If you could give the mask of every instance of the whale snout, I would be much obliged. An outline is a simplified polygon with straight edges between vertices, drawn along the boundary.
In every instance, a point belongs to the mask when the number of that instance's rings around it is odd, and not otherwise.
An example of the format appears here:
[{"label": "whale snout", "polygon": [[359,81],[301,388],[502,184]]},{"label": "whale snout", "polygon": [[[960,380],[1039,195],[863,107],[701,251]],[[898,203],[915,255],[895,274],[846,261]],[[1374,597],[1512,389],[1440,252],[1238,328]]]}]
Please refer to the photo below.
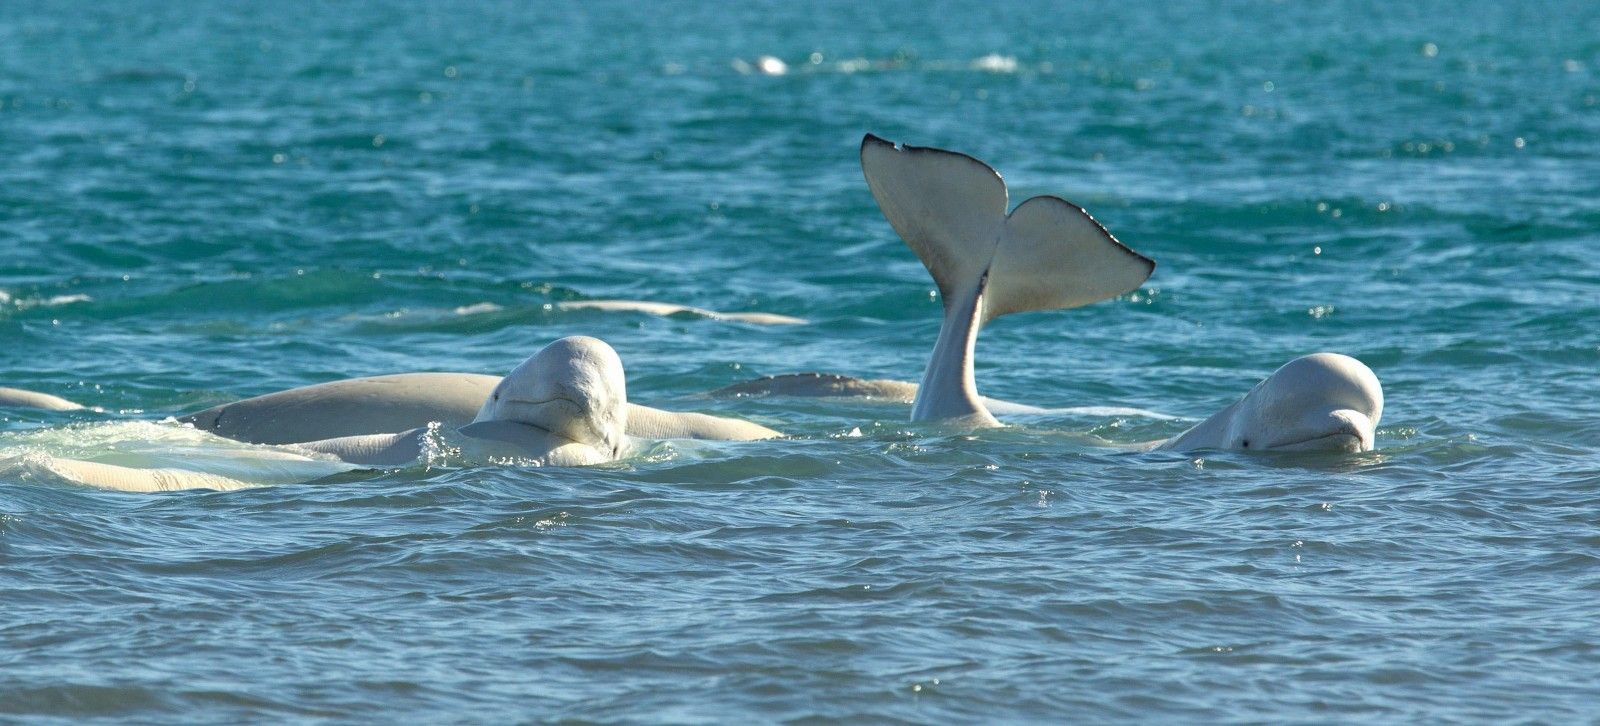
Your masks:
[{"label": "whale snout", "polygon": [[600,437],[591,415],[595,404],[580,392],[569,390],[561,390],[537,400],[526,398],[506,398],[499,402],[496,418],[534,426],[571,440],[586,442]]},{"label": "whale snout", "polygon": [[1370,417],[1359,411],[1341,408],[1307,422],[1305,426],[1298,427],[1288,436],[1266,448],[1276,451],[1323,451],[1352,453],[1370,451],[1374,445],[1374,424]]}]

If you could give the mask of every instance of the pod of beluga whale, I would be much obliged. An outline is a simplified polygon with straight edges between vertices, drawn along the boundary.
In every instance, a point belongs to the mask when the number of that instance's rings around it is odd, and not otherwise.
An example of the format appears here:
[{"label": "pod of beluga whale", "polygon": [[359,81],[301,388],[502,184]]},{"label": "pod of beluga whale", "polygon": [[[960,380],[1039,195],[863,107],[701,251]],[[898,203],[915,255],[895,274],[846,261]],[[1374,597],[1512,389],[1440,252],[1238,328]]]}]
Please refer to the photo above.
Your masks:
[{"label": "pod of beluga whale", "polygon": [[[973,362],[981,328],[1006,314],[1075,308],[1137,290],[1156,264],[1120,242],[1082,208],[1055,196],[1032,197],[1008,212],[1008,193],[1002,177],[985,163],[962,153],[896,144],[868,133],[861,144],[860,160],[870,191],[889,223],[927,268],[939,290],[945,314],[920,384],[811,373],[768,377],[716,390],[713,395],[861,396],[911,401],[910,421],[975,428],[1001,425],[995,414],[1044,412],[1050,410],[986,398],[977,393]],[[354,466],[393,467],[415,463],[441,437],[474,459],[569,467],[625,459],[637,439],[756,440],[783,436],[776,430],[740,419],[658,409],[628,402],[620,357],[605,341],[577,335],[555,341],[502,377],[466,373],[409,373],[340,380],[259,396],[181,416],[178,421],[196,429],[250,444],[289,445],[288,450],[251,450],[254,457],[332,459]],[[1291,360],[1242,397],[1178,436],[1138,448],[1356,452],[1371,450],[1383,405],[1382,387],[1370,369],[1349,355],[1318,353]],[[44,456],[32,463],[59,478],[96,486],[135,491],[238,488],[248,482],[179,467],[143,468]],[[598,301],[573,307],[669,314],[685,311],[717,319],[764,324],[803,324],[800,319],[762,313],[722,314],[674,305],[633,301]],[[49,394],[0,386],[0,406],[71,410],[81,405]]]}]

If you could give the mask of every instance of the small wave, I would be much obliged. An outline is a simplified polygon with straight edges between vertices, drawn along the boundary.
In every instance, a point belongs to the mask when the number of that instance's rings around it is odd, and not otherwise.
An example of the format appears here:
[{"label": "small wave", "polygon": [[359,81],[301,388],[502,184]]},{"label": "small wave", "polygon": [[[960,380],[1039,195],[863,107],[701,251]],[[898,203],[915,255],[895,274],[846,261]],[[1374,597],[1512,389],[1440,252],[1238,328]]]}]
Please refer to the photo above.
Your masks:
[{"label": "small wave", "polygon": [[464,306],[460,306],[453,309],[454,313],[461,316],[499,312],[505,309],[503,306],[489,302],[481,302]]},{"label": "small wave", "polygon": [[986,71],[996,73],[1016,73],[1019,67],[1016,57],[993,53],[973,60],[970,67],[975,70]]},{"label": "small wave", "polygon": [[638,312],[666,317],[679,314],[685,314],[717,320],[742,322],[764,325],[801,325],[809,323],[805,319],[778,314],[762,312],[723,312],[683,305],[645,301],[623,300],[584,300],[558,302],[547,305],[545,309],[562,310],[576,310],[587,309],[622,312]]},{"label": "small wave", "polygon": [[[730,67],[741,75],[782,76],[792,74],[836,73],[847,74],[909,70],[944,72],[953,71],[975,71],[997,74],[1014,74],[1030,70],[1045,72],[1052,70],[1051,63],[1042,63],[1032,67],[1023,64],[1016,56],[997,53],[992,53],[965,61],[955,60],[933,60],[919,61],[908,55],[897,55],[885,58],[851,57],[825,62],[821,53],[813,53],[806,61],[791,65],[776,56],[763,55],[751,60],[736,58],[729,63]],[[669,75],[677,75],[685,72],[685,66],[674,63],[663,66],[663,72]]]},{"label": "small wave", "polygon": [[33,308],[55,307],[93,301],[92,296],[85,294],[79,294],[57,295],[46,297],[17,298],[4,291],[0,291],[0,305],[11,304],[18,310],[25,310]]}]

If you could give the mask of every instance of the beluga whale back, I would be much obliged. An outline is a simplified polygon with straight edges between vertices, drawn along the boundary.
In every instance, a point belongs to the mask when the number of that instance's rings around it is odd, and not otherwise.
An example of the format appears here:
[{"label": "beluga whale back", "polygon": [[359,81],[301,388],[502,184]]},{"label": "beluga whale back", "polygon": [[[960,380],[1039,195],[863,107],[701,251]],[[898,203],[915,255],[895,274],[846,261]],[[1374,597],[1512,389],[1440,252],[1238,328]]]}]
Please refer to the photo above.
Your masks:
[{"label": "beluga whale back", "polygon": [[986,164],[966,154],[930,148],[900,145],[867,133],[860,148],[861,163],[868,186],[891,226],[924,263],[939,289],[944,308],[942,327],[913,402],[911,421],[944,420],[972,426],[999,426],[976,392],[973,369],[975,343],[980,329],[992,319],[1011,313],[1080,307],[1134,290],[1152,274],[1156,263],[1123,245],[1083,209],[1059,197],[1036,195],[1007,213],[1008,191],[1000,174]]}]

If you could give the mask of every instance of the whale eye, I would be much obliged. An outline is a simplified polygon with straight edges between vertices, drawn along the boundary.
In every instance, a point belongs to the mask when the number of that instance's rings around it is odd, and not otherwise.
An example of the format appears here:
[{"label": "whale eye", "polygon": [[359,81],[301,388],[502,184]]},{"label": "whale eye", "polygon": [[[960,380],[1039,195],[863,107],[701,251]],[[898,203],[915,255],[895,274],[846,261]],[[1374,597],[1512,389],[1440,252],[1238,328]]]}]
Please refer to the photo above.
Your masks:
[{"label": "whale eye", "polygon": [[1249,448],[1250,444],[1249,440],[1243,440],[1241,443],[1242,448]]}]

